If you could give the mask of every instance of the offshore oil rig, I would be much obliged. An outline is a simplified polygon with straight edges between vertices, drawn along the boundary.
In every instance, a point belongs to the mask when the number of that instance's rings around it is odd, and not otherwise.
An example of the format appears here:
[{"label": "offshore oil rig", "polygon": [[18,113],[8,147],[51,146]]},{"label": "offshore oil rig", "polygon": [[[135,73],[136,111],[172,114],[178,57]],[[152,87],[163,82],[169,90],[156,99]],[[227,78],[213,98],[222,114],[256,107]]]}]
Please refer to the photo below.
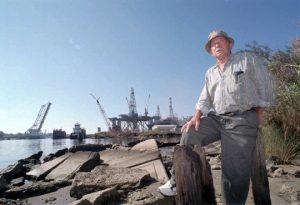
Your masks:
[{"label": "offshore oil rig", "polygon": [[158,123],[167,123],[166,120],[170,122],[176,121],[176,117],[174,115],[172,105],[172,100],[173,99],[169,98],[169,106],[170,116],[165,120],[161,120],[160,109],[158,105],[156,112],[154,116],[149,116],[148,109],[149,105],[150,95],[148,97],[145,109],[144,115],[139,115],[137,111],[135,96],[133,87],[131,89],[129,101],[126,97],[128,105],[129,110],[128,114],[121,114],[117,117],[112,117],[108,118],[104,110],[99,101],[99,98],[96,98],[92,93],[91,95],[96,101],[103,118],[109,131],[125,131],[142,132],[147,130],[151,130],[154,125]]}]

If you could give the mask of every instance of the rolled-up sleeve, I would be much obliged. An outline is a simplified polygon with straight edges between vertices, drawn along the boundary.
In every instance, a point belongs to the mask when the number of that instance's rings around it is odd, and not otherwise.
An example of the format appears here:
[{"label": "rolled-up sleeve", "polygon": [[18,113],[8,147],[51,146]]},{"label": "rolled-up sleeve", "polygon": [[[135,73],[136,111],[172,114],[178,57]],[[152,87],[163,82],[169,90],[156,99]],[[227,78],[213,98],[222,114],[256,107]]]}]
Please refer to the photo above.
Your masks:
[{"label": "rolled-up sleeve", "polygon": [[258,106],[261,107],[266,107],[275,106],[276,104],[277,85],[277,81],[276,80],[272,73],[268,70],[263,61],[263,60],[256,56],[255,55],[251,55],[250,57],[250,61],[253,65],[254,81],[257,87],[258,101]]},{"label": "rolled-up sleeve", "polygon": [[195,107],[197,109],[195,110],[200,110],[203,114],[205,116],[207,115],[212,107],[212,104],[211,99],[209,94],[208,85],[208,73],[206,73],[205,80],[205,84],[202,90],[198,100]]}]

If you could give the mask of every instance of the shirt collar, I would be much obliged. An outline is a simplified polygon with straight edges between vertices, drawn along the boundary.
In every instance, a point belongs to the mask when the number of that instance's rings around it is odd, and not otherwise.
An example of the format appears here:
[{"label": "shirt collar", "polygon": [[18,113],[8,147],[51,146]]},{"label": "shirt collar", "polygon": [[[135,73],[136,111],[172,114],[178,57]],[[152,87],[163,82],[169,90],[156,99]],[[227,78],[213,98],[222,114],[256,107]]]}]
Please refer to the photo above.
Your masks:
[{"label": "shirt collar", "polygon": [[[234,56],[232,53],[231,53],[228,59],[228,60],[225,65],[232,61]],[[213,67],[214,69],[218,68],[219,64],[217,62]]]}]

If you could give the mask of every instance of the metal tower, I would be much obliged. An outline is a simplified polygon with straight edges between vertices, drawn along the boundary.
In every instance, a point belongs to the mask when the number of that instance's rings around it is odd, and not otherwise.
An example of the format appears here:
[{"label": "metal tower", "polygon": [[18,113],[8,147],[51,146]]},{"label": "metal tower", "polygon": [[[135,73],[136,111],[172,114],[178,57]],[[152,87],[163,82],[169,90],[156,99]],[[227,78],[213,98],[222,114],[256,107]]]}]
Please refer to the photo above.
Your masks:
[{"label": "metal tower", "polygon": [[98,100],[93,94],[89,94],[96,100],[98,106],[101,113],[108,128],[108,130],[111,130],[112,127],[110,122],[106,115],[105,111],[104,110],[99,101],[99,97]]},{"label": "metal tower", "polygon": [[131,90],[129,104],[129,113],[128,115],[132,117],[137,116],[138,116],[137,110],[135,97],[134,93],[134,89],[132,87]]},{"label": "metal tower", "polygon": [[161,117],[160,111],[160,107],[158,106],[157,105],[157,109],[155,115],[156,116]]},{"label": "metal tower", "polygon": [[129,110],[129,114],[121,114],[117,117],[109,118],[109,119],[112,123],[112,128],[116,130],[125,131],[129,131],[138,132],[146,130],[148,130],[150,126],[151,126],[154,119],[160,119],[148,116],[148,109],[149,105],[150,95],[148,96],[146,105],[145,110],[145,115],[138,115],[137,110],[136,102],[133,88],[131,88],[130,96],[130,100],[126,99],[128,104]]},{"label": "metal tower", "polygon": [[169,114],[170,116],[169,117],[173,119],[174,118],[174,114],[172,104],[172,99],[173,98],[169,97]]},{"label": "metal tower", "polygon": [[149,95],[146,103],[145,112],[145,116],[148,116],[148,111],[150,98],[150,93]]},{"label": "metal tower", "polygon": [[51,105],[50,101],[49,103],[42,105],[39,112],[37,117],[34,123],[25,133],[25,134],[32,135],[40,135],[41,133],[41,129],[45,120]]}]

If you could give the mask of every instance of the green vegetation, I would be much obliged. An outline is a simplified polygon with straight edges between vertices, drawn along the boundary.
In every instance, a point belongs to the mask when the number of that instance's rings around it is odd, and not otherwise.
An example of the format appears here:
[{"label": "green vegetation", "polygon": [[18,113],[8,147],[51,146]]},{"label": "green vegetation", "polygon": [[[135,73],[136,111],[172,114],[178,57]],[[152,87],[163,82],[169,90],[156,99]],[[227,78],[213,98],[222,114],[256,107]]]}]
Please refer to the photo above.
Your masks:
[{"label": "green vegetation", "polygon": [[273,72],[278,81],[278,85],[277,106],[269,109],[265,114],[265,119],[262,128],[265,142],[266,154],[269,155],[273,155],[279,157],[283,162],[288,163],[296,157],[300,155],[300,77],[299,79],[300,71],[300,38],[296,38],[293,42],[291,46],[286,49],[286,51],[278,51],[274,52],[268,47],[259,45],[255,42],[250,45],[246,45],[248,51],[254,52],[258,55],[266,59],[268,68]]}]

